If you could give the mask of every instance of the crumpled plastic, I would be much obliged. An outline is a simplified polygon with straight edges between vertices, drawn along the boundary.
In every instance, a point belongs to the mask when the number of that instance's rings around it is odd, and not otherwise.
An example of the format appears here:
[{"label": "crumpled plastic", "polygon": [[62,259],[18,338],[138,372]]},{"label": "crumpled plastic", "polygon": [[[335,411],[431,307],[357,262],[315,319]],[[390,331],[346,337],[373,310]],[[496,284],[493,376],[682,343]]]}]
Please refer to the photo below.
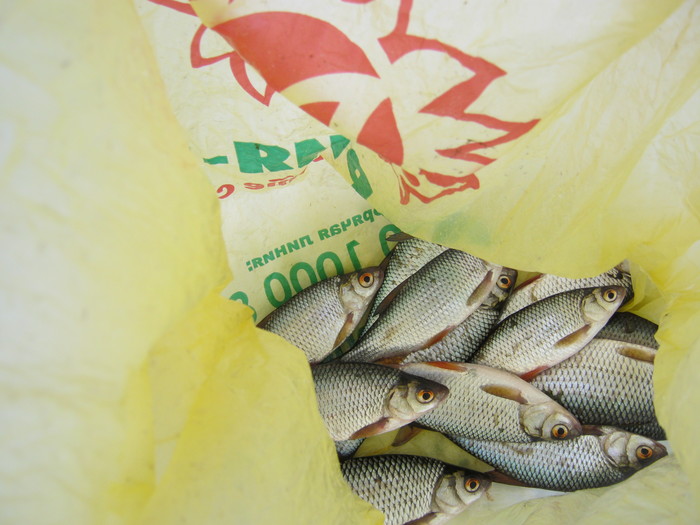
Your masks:
[{"label": "crumpled plastic", "polygon": [[[255,328],[250,309],[220,296],[231,280],[215,189],[203,174],[174,115],[138,17],[132,5],[94,2],[60,6],[30,3],[5,5],[0,75],[4,86],[0,149],[3,164],[2,231],[0,395],[4,428],[0,442],[0,521],[11,523],[381,523],[381,514],[354,496],[343,482],[332,445],[317,414],[309,370],[300,352],[280,339]],[[387,163],[381,145],[363,146],[350,126],[346,131],[373,191],[368,201],[403,230],[521,269],[549,271],[570,276],[591,275],[627,257],[632,261],[637,295],[632,309],[660,323],[655,389],[658,414],[674,453],[616,486],[518,503],[505,509],[484,499],[456,519],[454,523],[538,523],[558,515],[582,523],[603,521],[694,522],[698,517],[699,460],[694,441],[700,427],[693,410],[700,400],[695,371],[700,367],[698,184],[698,115],[697,2],[685,2],[630,11],[630,2],[610,6],[610,12],[637,14],[610,19],[623,27],[624,38],[589,41],[605,51],[585,72],[542,98],[539,123],[473,174],[481,186],[448,193],[431,203],[420,200],[401,163]],[[209,6],[222,22],[226,11],[252,4],[199,1],[193,7]],[[340,156],[336,168],[352,183],[357,179]],[[406,163],[407,170],[429,170],[419,157]],[[286,189],[268,193],[271,207]]]}]

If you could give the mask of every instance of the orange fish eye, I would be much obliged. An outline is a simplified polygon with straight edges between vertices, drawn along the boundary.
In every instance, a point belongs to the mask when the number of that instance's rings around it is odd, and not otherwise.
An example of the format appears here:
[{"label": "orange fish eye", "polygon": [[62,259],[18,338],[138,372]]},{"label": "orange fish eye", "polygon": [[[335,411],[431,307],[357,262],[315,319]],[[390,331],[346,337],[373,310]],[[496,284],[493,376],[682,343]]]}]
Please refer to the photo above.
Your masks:
[{"label": "orange fish eye", "polygon": [[648,446],[642,445],[636,449],[636,455],[638,459],[642,460],[649,459],[653,454],[653,450]]},{"label": "orange fish eye", "polygon": [[366,288],[371,286],[374,282],[374,276],[371,272],[367,272],[360,275],[358,280],[359,280],[360,285]]},{"label": "orange fish eye", "polygon": [[435,395],[432,391],[428,390],[421,390],[417,392],[416,397],[419,402],[424,403],[428,403],[432,401],[434,399]]},{"label": "orange fish eye", "polygon": [[608,302],[613,302],[616,300],[617,296],[618,295],[616,290],[612,289],[608,289],[604,291],[603,296],[604,300]]},{"label": "orange fish eye", "polygon": [[464,486],[467,491],[471,493],[475,492],[479,489],[480,483],[478,479],[474,478],[468,478],[465,482]]},{"label": "orange fish eye", "polygon": [[569,433],[569,429],[563,424],[558,424],[553,427],[551,431],[552,437],[556,439],[563,439],[567,437]]},{"label": "orange fish eye", "polygon": [[501,275],[498,280],[498,284],[499,288],[504,289],[506,289],[510,287],[512,283],[512,281],[510,277],[506,275]]}]

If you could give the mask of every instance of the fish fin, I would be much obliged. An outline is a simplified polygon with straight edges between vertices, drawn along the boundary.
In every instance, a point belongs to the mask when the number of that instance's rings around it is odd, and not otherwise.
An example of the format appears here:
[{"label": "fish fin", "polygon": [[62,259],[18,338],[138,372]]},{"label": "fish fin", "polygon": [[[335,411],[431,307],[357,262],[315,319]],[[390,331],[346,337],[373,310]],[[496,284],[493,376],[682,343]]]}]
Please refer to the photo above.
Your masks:
[{"label": "fish fin", "polygon": [[398,447],[404,445],[412,439],[422,431],[422,429],[414,425],[407,425],[400,428],[397,433],[392,443],[392,447]]},{"label": "fish fin", "polygon": [[519,377],[525,381],[530,382],[531,380],[542,372],[550,368],[550,366],[544,365],[519,375]]},{"label": "fish fin", "polygon": [[475,304],[481,304],[488,295],[489,291],[491,291],[495,285],[494,274],[493,270],[489,270],[486,274],[482,281],[475,289],[467,300],[467,306],[472,306]]},{"label": "fish fin", "polygon": [[463,372],[469,369],[461,363],[452,362],[434,361],[429,362],[424,362],[423,364],[438,368],[457,371]]},{"label": "fish fin", "polygon": [[391,420],[390,418],[384,417],[375,422],[368,425],[357,431],[350,436],[349,440],[356,439],[365,438],[380,434],[391,430],[390,426]]},{"label": "fish fin", "polygon": [[656,353],[650,349],[645,348],[641,347],[622,347],[617,350],[619,354],[623,356],[641,361],[648,362],[654,364]]},{"label": "fish fin", "polygon": [[456,328],[456,324],[455,326],[449,326],[439,332],[432,337],[423,345],[418,349],[425,349],[430,347],[439,342],[443,339],[452,331]]},{"label": "fish fin", "polygon": [[511,386],[491,384],[492,385],[482,385],[481,389],[485,392],[492,395],[517,402],[520,404],[528,404],[527,400],[523,397],[520,389]]},{"label": "fish fin", "polygon": [[493,482],[510,485],[524,487],[529,487],[529,485],[512,477],[508,475],[495,470],[494,470],[483,473],[483,475]]},{"label": "fish fin", "polygon": [[554,346],[557,347],[568,346],[573,345],[582,341],[588,339],[591,325],[587,324],[582,327],[559,340]]},{"label": "fish fin", "polygon": [[354,312],[350,312],[346,317],[346,321],[338,334],[333,344],[334,349],[341,345],[352,333],[356,327],[355,316]]},{"label": "fish fin", "polygon": [[437,516],[437,512],[431,512],[421,517],[410,521],[405,523],[404,525],[430,525]]},{"label": "fish fin", "polygon": [[544,274],[540,274],[529,278],[518,285],[513,291],[514,292],[521,289],[526,286],[536,281],[541,278]]},{"label": "fish fin", "polygon": [[408,240],[413,238],[415,237],[405,232],[398,232],[390,235],[386,237],[386,240],[392,242],[399,242]]},{"label": "fish fin", "polygon": [[582,435],[586,435],[601,436],[603,435],[603,433],[600,427],[601,426],[593,425],[582,425]]},{"label": "fish fin", "polygon": [[406,283],[406,280],[401,283],[397,285],[394,289],[389,292],[379,304],[375,310],[374,315],[378,316],[383,314],[388,307]]},{"label": "fish fin", "polygon": [[374,361],[375,364],[380,364],[386,366],[393,366],[399,368],[399,366],[408,355],[409,354],[399,354],[396,355],[384,357]]}]

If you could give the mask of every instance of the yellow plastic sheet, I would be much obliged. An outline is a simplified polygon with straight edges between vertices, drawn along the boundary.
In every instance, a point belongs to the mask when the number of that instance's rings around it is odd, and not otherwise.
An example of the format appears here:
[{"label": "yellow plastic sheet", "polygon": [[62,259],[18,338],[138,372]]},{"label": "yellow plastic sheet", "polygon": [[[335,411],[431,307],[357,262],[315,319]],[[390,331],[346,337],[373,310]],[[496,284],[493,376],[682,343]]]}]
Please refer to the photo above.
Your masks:
[{"label": "yellow plastic sheet", "polygon": [[[211,185],[200,172],[168,104],[151,51],[133,7],[123,3],[21,3],[4,4],[0,78],[3,88],[0,134],[2,232],[0,393],[3,429],[0,435],[0,521],[4,523],[381,523],[381,515],[353,496],[343,483],[332,445],[317,414],[308,367],[299,352],[275,337],[255,329],[248,309],[217,295],[229,280],[217,202]],[[535,169],[528,171],[534,197],[513,208],[514,218],[489,231],[491,214],[478,202],[466,210],[456,201],[445,208],[426,208],[419,223],[381,197],[381,183],[376,182],[376,205],[404,228],[520,268],[591,274],[618,257],[629,256],[635,264],[637,281],[652,291],[637,306],[662,321],[655,383],[658,411],[675,453],[618,486],[521,504],[495,513],[476,507],[456,522],[537,523],[560,516],[579,522],[694,522],[700,479],[695,438],[700,428],[694,409],[700,401],[696,370],[700,370],[697,193],[697,106],[692,46],[697,7],[689,1],[677,17],[686,24],[673,43],[650,54],[660,67],[671,63],[682,51],[691,70],[682,78],[659,76],[657,89],[675,86],[665,117],[641,112],[657,132],[640,148],[611,145],[610,150],[630,152],[608,165],[595,156],[584,178],[562,178],[561,188],[539,189]],[[508,153],[513,165],[533,163],[550,177],[557,172],[541,151],[534,161],[525,154],[538,141],[567,140],[556,124],[566,123],[566,109],[603,116],[589,86],[551,115],[551,124],[529,142]],[[617,78],[613,67],[592,80],[612,89]],[[600,167],[630,174],[623,179],[598,177]],[[508,189],[502,202],[510,206],[516,189]],[[559,158],[570,170],[577,163]]]}]

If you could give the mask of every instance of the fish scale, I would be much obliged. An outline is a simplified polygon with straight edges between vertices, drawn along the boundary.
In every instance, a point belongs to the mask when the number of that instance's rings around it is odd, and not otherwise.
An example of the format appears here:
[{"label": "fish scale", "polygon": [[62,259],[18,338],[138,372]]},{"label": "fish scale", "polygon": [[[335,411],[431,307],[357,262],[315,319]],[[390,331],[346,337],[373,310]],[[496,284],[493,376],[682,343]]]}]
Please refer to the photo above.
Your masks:
[{"label": "fish scale", "polygon": [[645,350],[640,345],[604,339],[594,339],[572,357],[539,374],[530,383],[566,407],[584,424],[607,425],[624,425],[646,423],[655,420],[652,377],[654,368],[653,363],[642,361],[621,355],[619,351],[624,348]]},{"label": "fish scale", "polygon": [[[551,366],[569,357],[585,345],[600,329],[619,306],[625,292],[623,288],[618,287],[578,289],[554,295],[532,304],[508,317],[498,325],[473,358],[474,363],[502,369],[523,376],[539,369]],[[602,297],[603,291],[614,289],[617,295],[615,301],[609,304],[595,297]],[[587,320],[584,311],[587,304],[590,308],[588,312],[595,312],[596,320]],[[579,332],[587,325],[591,327],[585,332]]]},{"label": "fish scale", "polygon": [[644,346],[654,349],[658,349],[659,345],[655,338],[655,334],[658,329],[658,325],[639,316],[628,312],[616,312],[602,329],[596,334],[596,338],[617,340]]},{"label": "fish scale", "polygon": [[[530,486],[559,491],[572,491],[610,485],[624,480],[635,472],[635,468],[617,465],[615,458],[607,453],[604,447],[604,439],[614,431],[629,436],[634,435],[606,426],[603,435],[582,435],[574,439],[562,441],[538,441],[526,444],[471,440],[452,436],[447,436],[456,444],[474,456],[495,468],[496,470]],[[663,452],[655,452],[655,458],[650,463],[666,455],[665,448],[649,439],[643,442]]]},{"label": "fish scale", "polygon": [[372,327],[348,353],[341,357],[341,361],[356,362],[371,362],[387,357],[405,354],[429,346],[432,339],[449,329],[453,329],[474,312],[491,291],[501,270],[500,266],[493,265],[466,253],[450,249],[436,257],[407,280],[395,297]]}]

